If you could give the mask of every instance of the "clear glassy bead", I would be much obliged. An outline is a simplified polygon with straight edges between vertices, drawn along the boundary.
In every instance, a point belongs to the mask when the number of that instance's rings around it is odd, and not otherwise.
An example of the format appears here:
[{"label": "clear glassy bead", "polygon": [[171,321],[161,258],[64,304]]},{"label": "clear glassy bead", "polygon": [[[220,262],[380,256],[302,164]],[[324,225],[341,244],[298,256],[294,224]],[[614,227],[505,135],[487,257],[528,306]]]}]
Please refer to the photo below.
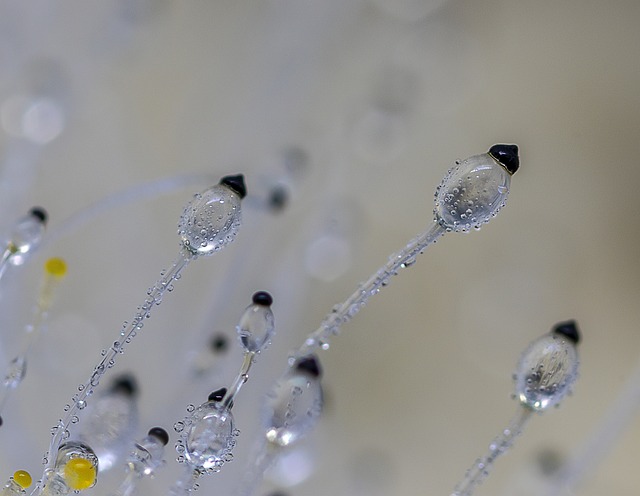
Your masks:
[{"label": "clear glassy bead", "polygon": [[233,448],[235,431],[233,415],[228,408],[223,408],[219,401],[208,401],[197,408],[191,418],[192,424],[187,431],[185,439],[185,450],[184,455],[187,462],[194,469],[208,470],[217,466]]},{"label": "clear glassy bead", "polygon": [[15,265],[20,265],[24,262],[26,255],[39,245],[45,231],[46,223],[46,213],[41,208],[34,208],[28,214],[18,221],[10,234],[10,243],[13,254],[9,261]]},{"label": "clear glassy bead", "polygon": [[135,433],[138,421],[138,413],[135,394],[130,390],[118,385],[124,382],[123,378],[109,390],[97,397],[86,409],[86,417],[83,423],[80,438],[91,446],[99,460],[100,471],[108,470],[124,456]]},{"label": "clear glassy bead", "polygon": [[235,238],[241,222],[241,196],[227,185],[218,184],[194,196],[194,198],[185,208],[178,224],[178,233],[181,239],[183,246],[195,255],[210,255],[219,250],[229,243]]},{"label": "clear glassy bead", "polygon": [[265,349],[271,341],[275,333],[273,312],[269,306],[255,303],[248,306],[240,320],[237,330],[240,341],[246,351],[256,353]]},{"label": "clear glassy bead", "polygon": [[[319,418],[323,408],[323,396],[318,365],[315,357],[306,357],[297,361],[289,370],[276,384],[273,390],[268,394],[263,417],[266,439],[270,442],[280,446],[287,446],[293,444],[312,430]],[[312,359],[311,367],[300,366]]]},{"label": "clear glassy bead", "polygon": [[533,341],[520,357],[516,375],[516,396],[523,405],[537,411],[541,411],[558,404],[570,390],[577,377],[579,361],[575,343],[564,335],[553,332]]},{"label": "clear glassy bead", "polygon": [[486,153],[467,158],[450,170],[443,180],[436,193],[434,214],[438,223],[448,229],[455,231],[467,231],[473,227],[478,228],[492,219],[505,204],[509,191],[511,174],[495,159],[490,154]]}]

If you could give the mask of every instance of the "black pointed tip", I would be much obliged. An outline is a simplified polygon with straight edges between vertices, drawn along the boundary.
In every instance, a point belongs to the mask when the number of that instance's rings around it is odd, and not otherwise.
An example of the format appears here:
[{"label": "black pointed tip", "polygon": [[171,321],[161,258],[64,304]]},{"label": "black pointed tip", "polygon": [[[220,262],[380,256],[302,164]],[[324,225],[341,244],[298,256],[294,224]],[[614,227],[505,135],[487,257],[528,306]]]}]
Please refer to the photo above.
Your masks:
[{"label": "black pointed tip", "polygon": [[138,387],[135,379],[132,375],[126,374],[115,379],[111,387],[111,391],[120,393],[133,398],[137,395],[138,391]]},{"label": "black pointed tip", "polygon": [[322,376],[322,371],[318,360],[315,355],[309,355],[298,360],[294,366],[296,370],[303,371],[315,378]]},{"label": "black pointed tip", "polygon": [[225,352],[228,348],[228,340],[226,335],[220,333],[215,335],[211,338],[210,345],[211,350],[217,353],[221,353]]},{"label": "black pointed tip", "polygon": [[518,146],[514,144],[496,144],[491,147],[488,153],[506,169],[511,174],[515,174],[519,168],[519,163]]},{"label": "black pointed tip", "polygon": [[245,197],[247,193],[246,186],[244,181],[244,177],[241,173],[237,175],[231,175],[223,177],[220,181],[220,184],[225,185],[239,195],[241,199]]},{"label": "black pointed tip", "polygon": [[565,337],[575,344],[578,344],[580,340],[580,333],[577,326],[576,322],[573,320],[569,320],[571,321],[562,322],[555,325],[551,331],[555,334],[559,334]]},{"label": "black pointed tip", "polygon": [[264,291],[259,291],[254,293],[252,297],[252,302],[257,305],[266,306],[271,306],[273,302],[273,298],[268,292]]},{"label": "black pointed tip", "polygon": [[162,444],[166,446],[168,444],[169,438],[168,434],[166,430],[160,427],[154,427],[148,431],[148,435],[151,436],[156,437]]},{"label": "black pointed tip", "polygon": [[29,214],[37,218],[42,224],[46,224],[48,220],[48,215],[45,209],[41,207],[33,207],[29,212]]},{"label": "black pointed tip", "polygon": [[223,387],[211,393],[208,397],[208,401],[220,402],[223,399],[227,392],[227,388]]}]

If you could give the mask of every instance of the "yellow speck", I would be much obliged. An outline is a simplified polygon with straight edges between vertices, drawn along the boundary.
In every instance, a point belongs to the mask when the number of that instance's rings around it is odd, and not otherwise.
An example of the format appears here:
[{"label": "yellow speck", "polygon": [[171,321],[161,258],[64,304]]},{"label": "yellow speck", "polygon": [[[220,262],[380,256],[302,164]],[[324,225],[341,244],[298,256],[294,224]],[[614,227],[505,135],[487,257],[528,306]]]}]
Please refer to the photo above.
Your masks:
[{"label": "yellow speck", "polygon": [[46,261],[45,266],[45,271],[50,275],[57,277],[62,277],[66,275],[67,268],[64,260],[60,258],[51,258]]},{"label": "yellow speck", "polygon": [[26,471],[22,470],[19,470],[14,473],[13,478],[18,485],[24,489],[28,488],[32,483],[32,478],[30,474]]},{"label": "yellow speck", "polygon": [[83,458],[71,458],[66,464],[64,468],[64,478],[68,486],[73,490],[82,490],[90,488],[95,484],[97,472],[94,464],[90,460]]}]

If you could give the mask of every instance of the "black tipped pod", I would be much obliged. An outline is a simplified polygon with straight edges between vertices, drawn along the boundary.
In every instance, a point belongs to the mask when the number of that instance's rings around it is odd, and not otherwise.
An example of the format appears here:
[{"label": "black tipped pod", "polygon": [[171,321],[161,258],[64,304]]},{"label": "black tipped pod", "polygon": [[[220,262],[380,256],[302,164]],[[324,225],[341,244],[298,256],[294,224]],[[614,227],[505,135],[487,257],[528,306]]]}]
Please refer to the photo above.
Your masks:
[{"label": "black tipped pod", "polygon": [[296,370],[303,371],[316,378],[321,376],[322,372],[318,359],[315,355],[310,355],[300,359],[296,362],[294,366]]},{"label": "black tipped pod", "polygon": [[29,214],[37,218],[42,224],[46,224],[48,220],[48,215],[45,209],[41,207],[33,207],[29,212]]},{"label": "black tipped pod", "polygon": [[571,320],[570,321],[562,322],[555,325],[552,330],[552,333],[562,335],[575,344],[578,344],[580,340],[580,334],[575,321]]},{"label": "black tipped pod", "polygon": [[212,401],[217,402],[222,401],[227,392],[227,388],[223,387],[211,393],[208,397],[208,401]]},{"label": "black tipped pod", "polygon": [[514,144],[496,144],[491,147],[488,153],[507,170],[510,174],[514,174],[519,168],[519,163],[518,146]]},{"label": "black tipped pod", "polygon": [[120,393],[133,398],[137,395],[138,391],[138,387],[136,381],[132,375],[125,374],[115,379],[111,387],[111,391]]},{"label": "black tipped pod", "polygon": [[162,444],[166,446],[168,444],[169,438],[168,434],[166,430],[160,427],[153,427],[155,428],[150,429],[148,433],[149,436],[152,436],[157,438]]},{"label": "black tipped pod", "polygon": [[246,186],[244,181],[244,177],[241,173],[237,175],[232,175],[223,177],[220,181],[220,184],[228,187],[240,196],[241,199],[245,197],[247,193]]},{"label": "black tipped pod", "polygon": [[264,291],[259,291],[254,293],[252,297],[252,302],[257,305],[266,306],[270,306],[273,302],[272,296],[268,292]]}]

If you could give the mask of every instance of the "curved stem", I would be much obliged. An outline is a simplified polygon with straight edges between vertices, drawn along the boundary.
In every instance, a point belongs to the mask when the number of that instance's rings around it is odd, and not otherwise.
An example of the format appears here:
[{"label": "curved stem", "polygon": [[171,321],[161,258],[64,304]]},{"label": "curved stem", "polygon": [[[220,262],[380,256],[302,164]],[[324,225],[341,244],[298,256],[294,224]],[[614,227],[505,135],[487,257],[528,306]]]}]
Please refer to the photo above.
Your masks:
[{"label": "curved stem", "polygon": [[309,335],[301,347],[292,354],[294,359],[311,353],[316,349],[325,345],[331,336],[339,334],[341,325],[351,320],[368,301],[370,297],[376,294],[389,283],[391,277],[397,274],[400,268],[411,266],[416,260],[417,255],[421,253],[447,231],[434,221],[426,231],[408,243],[406,247],[390,256],[388,262],[363,283],[341,304],[335,306],[332,311],[325,318],[317,329]]},{"label": "curved stem", "polygon": [[62,442],[68,435],[68,429],[71,424],[77,422],[78,411],[85,407],[87,398],[91,395],[108,368],[113,366],[118,355],[123,353],[126,346],[143,326],[143,321],[150,316],[153,307],[160,304],[164,294],[175,280],[179,278],[181,272],[195,256],[186,250],[182,250],[179,256],[173,263],[171,268],[165,272],[154,286],[148,290],[147,297],[130,323],[125,323],[120,333],[120,338],[109,348],[95,368],[89,379],[78,387],[79,394],[75,395],[69,409],[63,419],[59,421],[55,428],[55,432],[52,438],[47,457],[46,469],[51,469],[55,462],[56,454]]},{"label": "curved stem", "polygon": [[451,496],[471,496],[476,488],[489,474],[495,461],[510,448],[515,440],[521,433],[521,432],[534,411],[525,407],[519,407],[518,411],[506,429],[492,441],[489,447],[489,451],[484,457],[477,459],[473,466],[467,471],[464,478],[456,487]]}]

